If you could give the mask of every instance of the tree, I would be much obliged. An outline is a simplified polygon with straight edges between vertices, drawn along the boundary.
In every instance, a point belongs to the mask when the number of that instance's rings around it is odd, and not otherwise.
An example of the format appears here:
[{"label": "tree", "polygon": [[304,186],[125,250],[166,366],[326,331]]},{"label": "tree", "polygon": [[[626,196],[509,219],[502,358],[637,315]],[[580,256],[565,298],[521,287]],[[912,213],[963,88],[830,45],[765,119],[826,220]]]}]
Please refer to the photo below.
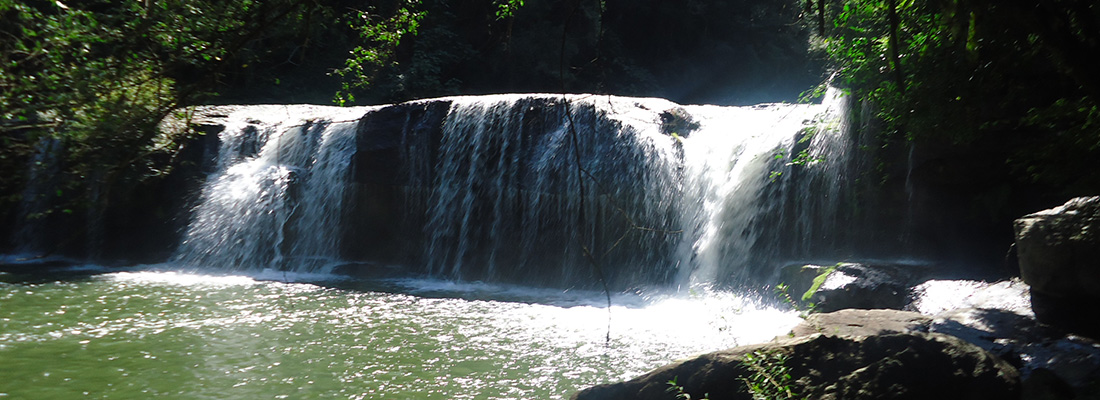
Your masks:
[{"label": "tree", "polygon": [[[1100,86],[1086,55],[1100,52],[1100,8],[1086,0],[1002,1],[978,0],[845,0],[837,5],[832,33],[825,40],[826,53],[838,71],[835,82],[877,112],[872,117],[885,122],[884,136],[887,143],[914,142],[925,148],[953,149],[970,155],[972,165],[983,165],[982,170],[943,170],[940,174],[981,177],[973,186],[1003,185],[1017,189],[1027,187],[1050,198],[1039,202],[1060,204],[1068,196],[1100,192],[1100,174],[1085,161],[1100,158]],[[1024,197],[999,191],[1000,204]],[[992,212],[1018,213],[1018,210],[1000,209]],[[1003,176],[990,171],[1011,171]]]},{"label": "tree", "polygon": [[[345,65],[345,86],[368,85],[370,73],[359,61],[383,62],[404,34],[414,33],[419,14],[409,10],[417,3],[400,0],[378,2],[374,8],[354,12],[340,1],[286,0],[171,0],[115,2],[98,0],[36,1],[0,0],[0,97],[0,164],[13,173],[0,177],[0,190],[7,205],[19,200],[24,172],[36,142],[45,139],[62,141],[64,173],[56,189],[68,202],[63,208],[99,207],[117,182],[146,179],[166,173],[164,162],[191,133],[157,130],[160,120],[184,107],[214,100],[226,81],[256,74],[257,66],[295,65],[295,55],[304,55],[316,36],[331,35],[339,45],[356,43],[352,32],[359,32],[361,42]],[[279,81],[279,75],[267,75],[264,79]]]}]

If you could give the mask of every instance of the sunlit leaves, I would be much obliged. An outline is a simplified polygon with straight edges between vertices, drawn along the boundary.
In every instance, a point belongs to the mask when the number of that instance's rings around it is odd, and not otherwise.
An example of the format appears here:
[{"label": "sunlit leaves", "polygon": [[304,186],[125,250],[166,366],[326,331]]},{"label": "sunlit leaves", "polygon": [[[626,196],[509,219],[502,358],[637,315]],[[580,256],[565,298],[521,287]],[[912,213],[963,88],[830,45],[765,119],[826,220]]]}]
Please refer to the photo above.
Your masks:
[{"label": "sunlit leaves", "polygon": [[334,98],[335,104],[342,105],[355,101],[354,92],[370,85],[374,76],[380,68],[386,65],[405,36],[417,34],[424,12],[418,10],[420,0],[406,0],[405,4],[390,16],[384,17],[372,11],[359,11],[349,25],[358,32],[362,44],[351,50],[343,68],[335,70],[333,74],[342,78],[341,89]]},{"label": "sunlit leaves", "polygon": [[[512,17],[517,10],[524,5],[524,0],[498,0],[496,3],[497,10],[495,15],[498,20]],[[605,6],[601,1],[601,7]]]}]

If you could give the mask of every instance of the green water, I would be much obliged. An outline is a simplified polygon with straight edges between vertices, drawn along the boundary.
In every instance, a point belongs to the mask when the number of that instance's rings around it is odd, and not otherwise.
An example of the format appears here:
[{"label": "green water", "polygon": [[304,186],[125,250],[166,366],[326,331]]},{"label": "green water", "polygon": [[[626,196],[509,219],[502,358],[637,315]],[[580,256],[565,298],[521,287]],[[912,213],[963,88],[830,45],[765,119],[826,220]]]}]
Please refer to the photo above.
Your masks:
[{"label": "green water", "polygon": [[794,315],[757,307],[728,292],[676,296],[620,295],[610,313],[610,342],[605,342],[608,334],[608,309],[599,306],[599,294],[432,281],[342,282],[335,284],[289,283],[234,276],[210,276],[157,271],[99,272],[45,284],[0,278],[0,398],[31,399],[109,398],[114,399],[178,398],[195,399],[337,398],[342,399],[561,399],[586,386],[630,378],[658,366],[695,353],[766,340],[785,331],[799,321]]}]

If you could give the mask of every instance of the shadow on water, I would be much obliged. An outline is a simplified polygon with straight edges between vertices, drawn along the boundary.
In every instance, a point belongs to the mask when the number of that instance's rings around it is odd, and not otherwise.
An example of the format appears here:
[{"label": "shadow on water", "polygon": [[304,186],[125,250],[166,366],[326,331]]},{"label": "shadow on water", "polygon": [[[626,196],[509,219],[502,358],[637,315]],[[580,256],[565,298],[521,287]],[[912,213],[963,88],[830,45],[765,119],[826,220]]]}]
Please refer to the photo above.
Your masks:
[{"label": "shadow on water", "polygon": [[[246,271],[190,268],[169,264],[122,266],[106,266],[83,263],[71,259],[53,258],[22,258],[15,256],[0,256],[0,284],[33,285],[57,282],[83,282],[100,275],[124,272],[165,272],[212,276],[243,276],[259,282],[277,282],[287,284],[305,284],[353,292],[369,292],[404,295],[436,299],[449,298],[473,301],[489,301],[571,307],[582,306],[607,307],[603,292],[588,289],[550,288],[485,282],[444,280],[413,272],[398,266],[370,265],[368,269],[360,265],[337,267],[333,273],[304,273],[267,269],[260,271]],[[651,303],[654,298],[674,296],[669,290],[654,289],[650,290],[636,289],[630,292],[612,293],[613,303],[616,307],[641,308]]]},{"label": "shadow on water", "polygon": [[100,274],[112,272],[130,271],[136,268],[108,267],[85,264],[73,260],[53,257],[34,257],[0,256],[0,284],[33,285],[61,281],[76,282],[83,281]]}]

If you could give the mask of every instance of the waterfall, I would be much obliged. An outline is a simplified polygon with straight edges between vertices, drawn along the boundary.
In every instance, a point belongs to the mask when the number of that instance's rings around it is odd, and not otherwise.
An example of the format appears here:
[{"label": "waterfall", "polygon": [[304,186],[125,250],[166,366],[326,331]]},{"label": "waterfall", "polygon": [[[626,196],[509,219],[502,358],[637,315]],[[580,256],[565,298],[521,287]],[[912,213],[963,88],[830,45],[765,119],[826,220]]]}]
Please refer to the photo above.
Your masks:
[{"label": "waterfall", "polygon": [[618,287],[651,284],[688,285],[737,282],[769,274],[775,263],[813,257],[817,241],[837,245],[828,235],[841,224],[851,165],[840,102],[834,95],[821,104],[768,104],[750,107],[681,106],[662,99],[583,95],[515,95],[444,98],[353,110],[310,106],[256,106],[232,108],[224,117],[217,171],[209,176],[175,260],[189,265],[228,268],[327,271],[340,262],[399,264],[410,271],[449,279],[505,281],[557,286],[592,286],[600,276]]},{"label": "waterfall", "polygon": [[[680,284],[737,283],[767,274],[774,268],[774,264],[804,258],[809,251],[799,248],[799,244],[821,240],[818,230],[830,231],[834,229],[843,177],[847,176],[842,167],[850,162],[845,142],[841,99],[831,90],[822,104],[767,104],[749,107],[688,106],[684,107],[701,121],[700,129],[683,140],[686,189],[683,194],[686,200],[682,206],[682,223],[687,231],[678,253],[678,262],[690,266],[682,270]],[[811,185],[808,177],[829,181],[827,185]]]},{"label": "waterfall", "polygon": [[187,265],[215,268],[244,269],[267,268],[311,271],[330,266],[334,260],[339,241],[339,224],[350,157],[354,149],[356,122],[365,110],[304,106],[250,106],[245,113],[231,113],[219,138],[221,143],[216,171],[203,187],[200,205],[195,208],[184,239],[177,250],[176,260]]},{"label": "waterfall", "polygon": [[23,254],[48,253],[56,250],[47,246],[50,215],[59,204],[61,194],[47,191],[57,186],[58,177],[62,170],[60,159],[64,151],[62,143],[58,138],[46,136],[40,139],[35,145],[34,155],[30,159],[28,167],[27,185],[22,192],[17,217],[21,224],[14,236],[16,251]]},{"label": "waterfall", "polygon": [[[605,108],[637,108],[634,100],[580,97],[564,101],[558,96],[503,95],[455,99],[442,124],[434,176],[412,179],[427,182],[429,195],[426,210],[424,263],[430,273],[444,276],[566,283],[589,276],[588,264],[631,265],[632,269],[613,267],[619,274],[658,279],[669,272],[660,257],[640,252],[615,253],[611,247],[617,242],[643,243],[661,249],[673,240],[666,234],[644,231],[634,232],[628,221],[664,229],[669,225],[671,192],[662,189],[676,184],[675,169],[668,165],[674,156],[673,140],[656,132],[652,123],[640,124],[624,119],[608,119]],[[580,166],[573,142],[574,136],[579,144]],[[431,157],[427,153],[411,157]]]}]

